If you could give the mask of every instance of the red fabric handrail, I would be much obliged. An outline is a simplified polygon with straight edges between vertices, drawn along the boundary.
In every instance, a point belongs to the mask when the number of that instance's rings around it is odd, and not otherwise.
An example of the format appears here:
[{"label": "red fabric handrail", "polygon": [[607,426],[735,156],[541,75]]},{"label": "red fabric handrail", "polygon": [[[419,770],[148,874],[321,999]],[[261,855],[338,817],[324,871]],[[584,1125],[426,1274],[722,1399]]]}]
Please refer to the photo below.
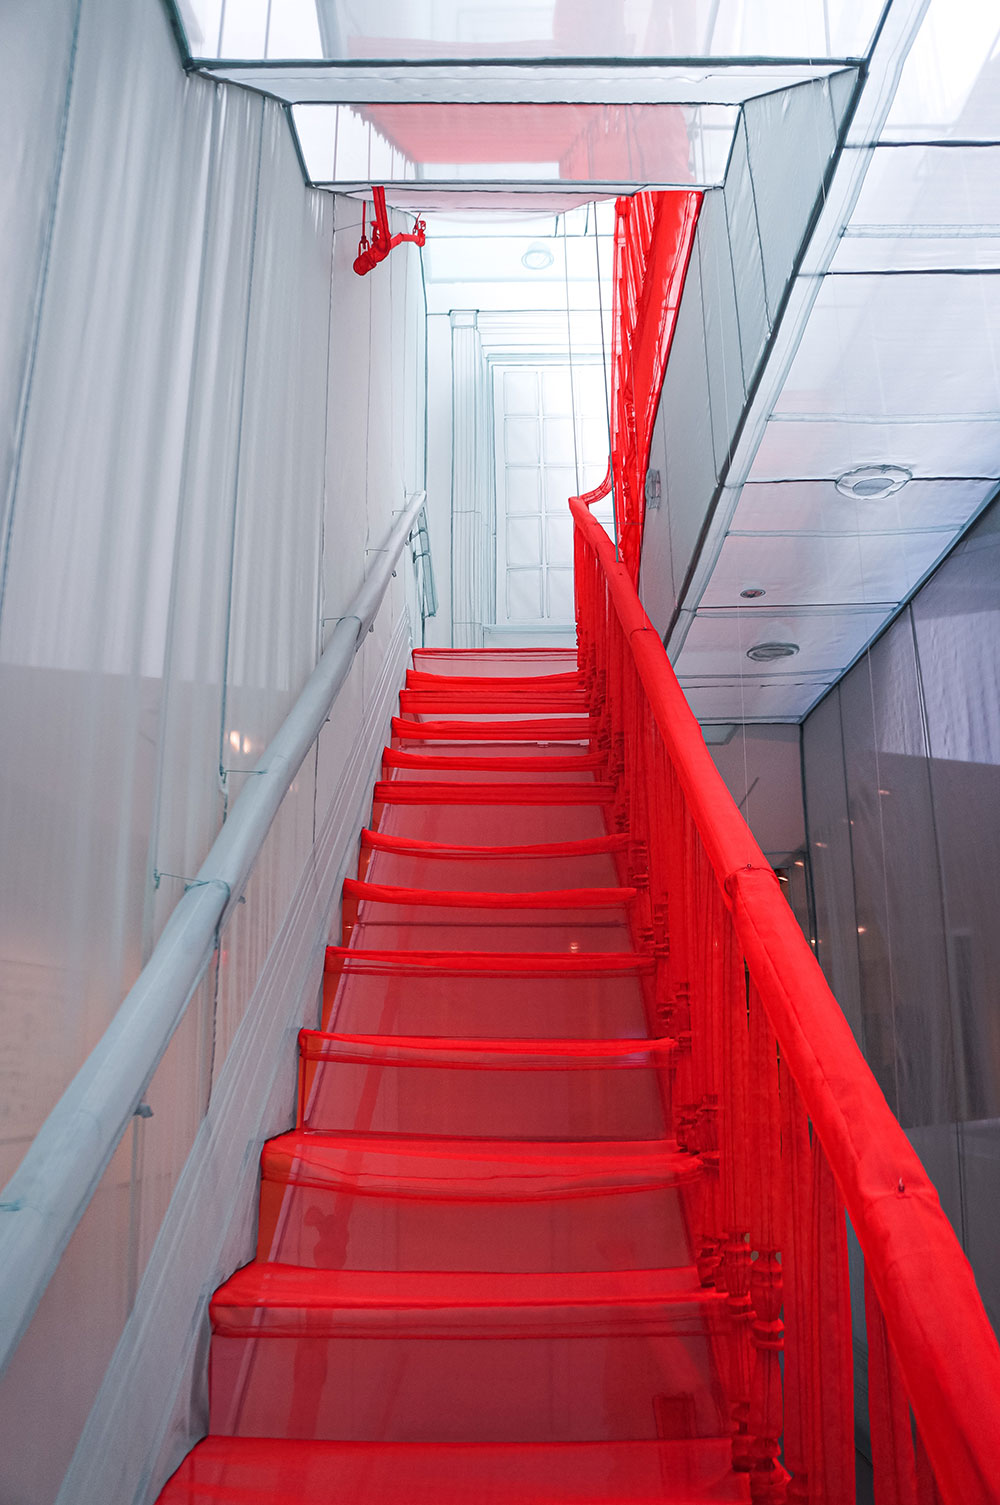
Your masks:
[{"label": "red fabric handrail", "polygon": [[809,946],[780,891],[775,876],[727,790],[625,567],[615,561],[613,544],[581,500],[570,502],[579,537],[598,561],[654,719],[726,903],[753,982],[828,1161],[866,1261],[868,1273],[878,1297],[922,1439],[947,1505],[997,1505],[1000,1469],[1000,1349],[982,1305],[972,1272],[927,1174],[888,1105]]}]

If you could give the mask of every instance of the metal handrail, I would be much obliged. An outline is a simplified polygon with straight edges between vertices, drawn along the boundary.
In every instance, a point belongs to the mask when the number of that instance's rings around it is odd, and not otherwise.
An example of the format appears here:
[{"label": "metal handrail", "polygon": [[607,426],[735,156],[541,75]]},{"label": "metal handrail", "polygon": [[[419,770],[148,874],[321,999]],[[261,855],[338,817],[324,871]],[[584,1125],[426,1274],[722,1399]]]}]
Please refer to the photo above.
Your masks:
[{"label": "metal handrail", "polygon": [[335,629],[292,710],[264,752],[197,873],[170,916],[153,951],[110,1024],[48,1116],[19,1167],[0,1195],[0,1374],[13,1355],[77,1225],[126,1130],[216,948],[219,932],[240,898],[286,792],[327,719],[383,599],[395,565],[425,506],[425,492],[410,495],[374,568]]}]

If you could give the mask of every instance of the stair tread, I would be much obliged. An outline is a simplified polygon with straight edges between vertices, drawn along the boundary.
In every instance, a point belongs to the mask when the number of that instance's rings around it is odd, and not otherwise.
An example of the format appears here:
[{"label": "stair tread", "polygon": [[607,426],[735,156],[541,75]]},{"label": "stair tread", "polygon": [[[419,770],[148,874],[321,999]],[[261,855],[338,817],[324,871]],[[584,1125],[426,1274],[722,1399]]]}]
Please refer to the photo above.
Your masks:
[{"label": "stair tread", "polygon": [[750,1499],[747,1477],[731,1471],[729,1438],[705,1438],[689,1441],[643,1441],[576,1443],[351,1443],[208,1436],[189,1454],[160,1497],[163,1505],[218,1505],[252,1498],[254,1505],[609,1505],[738,1505]]},{"label": "stair tread", "polygon": [[405,1195],[418,1185],[439,1200],[536,1200],[633,1186],[666,1188],[688,1183],[701,1176],[701,1163],[696,1157],[680,1152],[672,1142],[638,1141],[561,1141],[483,1140],[376,1133],[329,1134],[293,1131],[270,1140],[262,1151],[262,1172],[267,1180],[288,1180],[317,1189],[355,1188],[387,1195]]},{"label": "stair tread", "polygon": [[361,902],[438,907],[533,909],[618,907],[637,898],[637,889],[629,886],[581,887],[535,890],[446,890],[375,883],[348,878],[343,883],[343,895]]},{"label": "stair tread", "polygon": [[696,1266],[676,1266],[653,1270],[467,1270],[317,1270],[312,1267],[252,1259],[220,1286],[212,1299],[212,1311],[239,1306],[306,1306],[324,1311],[374,1306],[398,1308],[508,1308],[522,1306],[657,1306],[675,1302],[711,1305],[725,1298],[698,1283]]},{"label": "stair tread", "polygon": [[384,950],[347,946],[327,946],[326,965],[328,971],[338,970],[345,962],[348,968],[398,968],[404,971],[419,969],[471,972],[484,971],[491,973],[518,975],[525,973],[545,975],[550,974],[557,978],[569,973],[592,971],[613,974],[647,974],[655,970],[656,958],[649,954],[632,952],[507,952],[457,953],[448,951]]},{"label": "stair tread", "polygon": [[676,1050],[676,1042],[668,1037],[639,1036],[607,1039],[584,1037],[535,1037],[524,1039],[485,1037],[455,1037],[351,1034],[302,1028],[299,1033],[300,1052],[304,1059],[343,1060],[372,1062],[380,1060],[447,1065],[465,1065],[474,1068],[527,1070],[533,1060],[545,1061],[544,1070],[591,1069],[593,1063],[613,1063],[624,1068],[647,1069]]}]

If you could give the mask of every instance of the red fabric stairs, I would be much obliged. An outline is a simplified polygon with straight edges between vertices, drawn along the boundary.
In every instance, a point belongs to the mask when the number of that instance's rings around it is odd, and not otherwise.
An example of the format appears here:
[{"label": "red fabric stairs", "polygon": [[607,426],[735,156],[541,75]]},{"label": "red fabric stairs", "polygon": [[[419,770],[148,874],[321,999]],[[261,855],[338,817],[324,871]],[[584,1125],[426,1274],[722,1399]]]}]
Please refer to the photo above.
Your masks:
[{"label": "red fabric stairs", "polygon": [[343,945],[329,948],[322,1028],[301,1032],[297,1126],[264,1146],[257,1258],[220,1288],[212,1302],[211,1429],[162,1491],[162,1505],[517,1505],[664,1502],[691,1505],[749,1500],[746,1478],[730,1469],[729,1312],[725,1297],[699,1284],[687,1228],[701,1166],[668,1138],[672,1042],[656,1037],[651,957],[644,948],[642,865],[618,809],[572,654],[545,650],[416,652],[362,842],[359,877],[344,884]]}]

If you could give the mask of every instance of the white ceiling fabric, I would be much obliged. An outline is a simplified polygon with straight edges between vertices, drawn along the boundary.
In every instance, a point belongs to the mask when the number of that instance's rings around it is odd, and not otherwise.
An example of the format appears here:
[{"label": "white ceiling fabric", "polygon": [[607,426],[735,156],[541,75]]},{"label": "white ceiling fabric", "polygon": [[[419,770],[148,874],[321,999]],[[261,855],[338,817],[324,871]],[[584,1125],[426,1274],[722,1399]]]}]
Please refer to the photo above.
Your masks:
[{"label": "white ceiling fabric", "polygon": [[[701,715],[716,719],[800,719],[927,576],[998,487],[1000,462],[1000,13],[980,0],[931,0],[917,27],[883,126],[867,140],[861,132],[846,153],[867,163],[867,174],[821,278],[799,276],[813,301],[760,433],[759,448],[730,476],[720,504],[729,526],[716,526],[669,639],[676,667]],[[862,466],[900,466],[915,478],[881,501],[838,492],[836,479]],[[746,648],[759,640],[794,642],[797,654],[769,665],[757,679]],[[793,617],[775,617],[770,604],[795,607]],[[741,604],[743,588],[766,592]]]}]

